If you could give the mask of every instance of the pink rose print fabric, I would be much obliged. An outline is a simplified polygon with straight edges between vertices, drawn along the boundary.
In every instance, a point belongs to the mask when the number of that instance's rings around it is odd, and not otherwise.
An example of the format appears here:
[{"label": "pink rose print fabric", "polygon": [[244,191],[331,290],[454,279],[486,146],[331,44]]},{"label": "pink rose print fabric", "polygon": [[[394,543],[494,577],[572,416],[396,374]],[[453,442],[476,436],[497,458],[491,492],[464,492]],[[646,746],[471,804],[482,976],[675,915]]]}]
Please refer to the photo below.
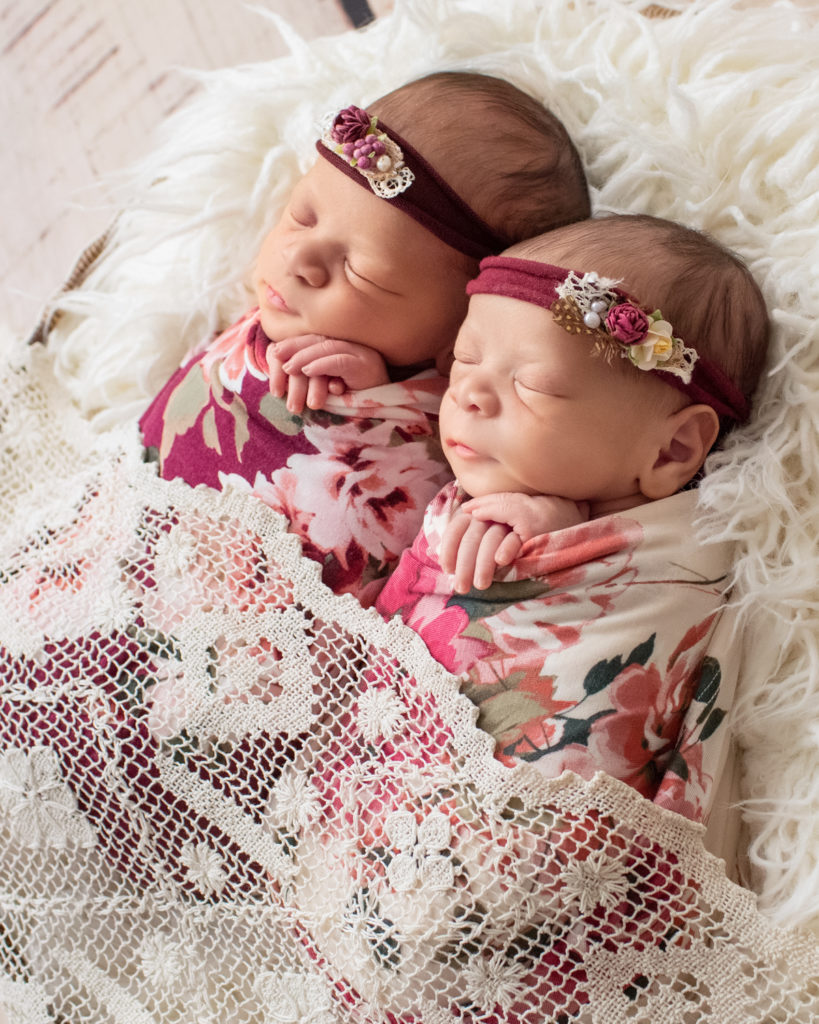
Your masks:
[{"label": "pink rose print fabric", "polygon": [[496,738],[496,756],[506,762],[529,761],[551,778],[568,769],[588,779],[601,770],[631,785],[644,796],[696,821],[705,818],[723,749],[725,708],[719,706],[722,665],[709,652],[709,642],[724,603],[730,548],[726,545],[699,546],[691,537],[695,490],[530,540],[512,565],[498,573],[490,589],[457,595],[437,559],[445,526],[466,496],[451,482],[430,502],[422,530],[377,599],[376,606],[384,616],[398,615],[423,638],[434,657],[453,672],[466,674],[462,689],[479,708],[478,725]]},{"label": "pink rose print fabric", "polygon": [[367,603],[367,594],[393,567],[420,528],[426,504],[451,476],[438,443],[437,413],[447,381],[434,371],[421,372],[408,380],[328,399],[327,409],[294,415],[269,392],[265,351],[269,342],[259,323],[258,310],[253,310],[175,372],[140,420],[144,443],[164,478],[180,477],[191,485],[204,484],[219,490],[229,484],[247,489],[290,521],[290,530],[302,539],[304,554],[321,564],[323,581],[336,593],[351,592]]}]

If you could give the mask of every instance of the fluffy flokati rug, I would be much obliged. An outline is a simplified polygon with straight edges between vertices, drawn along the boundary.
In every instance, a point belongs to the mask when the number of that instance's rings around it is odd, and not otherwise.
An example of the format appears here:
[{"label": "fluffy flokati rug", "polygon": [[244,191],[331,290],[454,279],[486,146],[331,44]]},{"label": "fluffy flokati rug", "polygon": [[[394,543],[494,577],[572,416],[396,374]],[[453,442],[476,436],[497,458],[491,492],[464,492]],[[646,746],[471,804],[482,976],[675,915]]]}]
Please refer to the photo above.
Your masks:
[{"label": "fluffy flokati rug", "polygon": [[[734,591],[742,665],[733,724],[742,774],[743,848],[761,909],[778,923],[819,928],[819,633],[819,434],[819,119],[816,108],[819,61],[819,16],[786,0],[765,7],[723,0],[666,3],[665,16],[647,17],[635,2],[450,0],[407,0],[367,29],[306,44],[281,23],[292,52],[288,58],[201,75],[200,94],[166,124],[149,158],[124,180],[122,206],[104,251],[81,287],[55,300],[61,316],[47,341],[56,378],[98,433],[127,428],[190,347],[233,320],[251,304],[248,281],[256,251],[298,175],[312,160],[316,127],[328,111],[369,100],[429,70],[465,68],[504,76],[549,105],[566,123],[589,170],[595,211],[648,212],[706,229],[745,257],[762,288],[774,320],[773,349],[753,420],[712,457],[701,489],[703,537],[738,543]],[[187,866],[209,891],[225,883],[201,848],[191,846]],[[142,957],[154,963],[157,976],[174,966],[157,941]],[[273,1008],[265,1021],[308,1020],[295,1008],[289,1017]],[[20,1019],[50,1021],[44,995],[41,1010]],[[370,936],[385,963],[394,954]],[[51,779],[54,767],[44,760],[36,769]],[[88,846],[92,840],[72,818],[72,827]],[[267,1004],[283,997],[280,977]],[[118,1020],[150,1019],[130,1015],[123,1002]],[[361,903],[348,911],[368,918]]]}]

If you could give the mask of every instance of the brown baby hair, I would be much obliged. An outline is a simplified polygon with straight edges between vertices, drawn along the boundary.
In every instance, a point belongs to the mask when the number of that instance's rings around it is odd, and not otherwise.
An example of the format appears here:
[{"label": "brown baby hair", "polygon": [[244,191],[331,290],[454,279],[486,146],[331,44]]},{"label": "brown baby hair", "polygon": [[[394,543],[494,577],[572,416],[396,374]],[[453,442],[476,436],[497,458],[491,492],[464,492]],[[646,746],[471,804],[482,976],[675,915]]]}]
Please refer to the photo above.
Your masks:
[{"label": "brown baby hair", "polygon": [[404,85],[367,106],[368,111],[409,141],[463,200],[508,244],[590,216],[588,187],[579,154],[561,121],[537,100],[502,78],[477,73],[448,71],[434,73]]}]

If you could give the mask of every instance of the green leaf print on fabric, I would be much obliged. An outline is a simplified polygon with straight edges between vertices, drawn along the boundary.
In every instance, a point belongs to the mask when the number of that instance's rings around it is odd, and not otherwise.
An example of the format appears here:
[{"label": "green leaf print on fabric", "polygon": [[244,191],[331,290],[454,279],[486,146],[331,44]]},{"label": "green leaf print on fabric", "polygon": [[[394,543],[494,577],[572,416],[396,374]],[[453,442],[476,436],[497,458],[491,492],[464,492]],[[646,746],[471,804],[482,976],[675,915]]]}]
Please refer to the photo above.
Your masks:
[{"label": "green leaf print on fabric", "polygon": [[602,660],[594,665],[587,674],[583,682],[584,691],[589,695],[598,693],[610,685],[622,672],[625,667],[635,664],[645,665],[653,654],[656,636],[656,632],[647,640],[635,647],[627,657],[617,656],[611,659]]},{"label": "green leaf print on fabric", "polygon": [[201,372],[185,373],[169,397],[164,415],[165,427],[163,431],[160,452],[160,459],[163,464],[178,437],[183,435],[194,426],[202,411],[209,404],[210,394],[210,387]]},{"label": "green leaf print on fabric", "polygon": [[526,679],[526,672],[516,672],[495,686],[473,687],[468,695],[477,703],[476,697],[480,697],[478,727],[494,736],[498,736],[524,722],[541,715],[544,710],[542,702],[536,697],[518,688]]},{"label": "green leaf print on fabric", "polygon": [[715,707],[716,701],[719,695],[722,678],[721,668],[718,660],[712,656],[704,657],[699,683],[694,700],[705,705],[695,721],[698,726],[704,724],[697,739],[701,744],[715,733],[725,717],[726,711]]},{"label": "green leaf print on fabric", "polygon": [[713,706],[718,696],[721,683],[721,668],[718,660],[707,654],[704,659],[697,690],[694,698],[695,702],[707,705],[697,720],[700,725],[705,719]]},{"label": "green leaf print on fabric", "polygon": [[544,730],[542,742],[535,742],[535,737],[539,730],[537,720],[533,719],[526,725],[524,733],[502,749],[502,753],[530,762],[535,762],[545,755],[559,751],[574,745],[588,747],[593,726],[597,721],[616,714],[615,709],[603,709],[586,718],[576,718],[559,713],[553,718],[560,723],[560,732],[557,738],[552,740]]},{"label": "green leaf print on fabric", "polygon": [[270,423],[280,433],[287,436],[295,436],[303,430],[304,424],[303,417],[292,413],[287,410],[286,403],[283,398],[277,398],[268,392],[259,401],[258,409],[260,416]]},{"label": "green leaf print on fabric", "polygon": [[668,761],[665,767],[667,772],[672,772],[680,778],[684,780],[688,780],[690,774],[688,764],[683,755],[679,750],[675,749],[671,753]]},{"label": "green leaf print on fabric", "polygon": [[[233,435],[234,449],[237,460],[241,461],[242,450],[250,437],[247,406],[240,395],[223,387],[217,373],[211,379],[210,394],[216,404],[233,419]],[[217,438],[218,450],[222,455],[221,444]],[[230,399],[226,401],[224,396],[226,392],[230,395]],[[211,408],[210,412],[215,412]]]},{"label": "green leaf print on fabric", "polygon": [[222,454],[221,446],[219,441],[218,432],[215,419],[215,409],[209,408],[203,417],[202,424],[202,434],[205,444],[220,455]]},{"label": "green leaf print on fabric", "polygon": [[495,582],[485,590],[471,589],[466,595],[454,595],[447,600],[446,607],[456,606],[462,608],[471,622],[481,619],[488,619],[507,610],[511,606],[544,596],[550,590],[543,579],[525,579],[520,581],[506,582]]},{"label": "green leaf print on fabric", "polygon": [[723,709],[715,708],[706,722],[698,737],[700,743],[702,743],[714,734],[721,724],[726,713]]}]

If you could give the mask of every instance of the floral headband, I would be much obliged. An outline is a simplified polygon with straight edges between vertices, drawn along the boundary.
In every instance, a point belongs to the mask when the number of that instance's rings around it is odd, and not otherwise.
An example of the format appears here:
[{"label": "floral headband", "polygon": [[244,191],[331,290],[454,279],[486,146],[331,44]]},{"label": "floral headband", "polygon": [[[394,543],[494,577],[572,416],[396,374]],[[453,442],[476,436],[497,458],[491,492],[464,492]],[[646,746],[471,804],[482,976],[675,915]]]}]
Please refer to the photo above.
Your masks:
[{"label": "floral headband", "polygon": [[354,180],[408,215],[456,250],[477,259],[504,248],[509,242],[496,233],[464,202],[411,145],[361,108],[351,105],[329,121],[320,140],[316,144],[318,152]]},{"label": "floral headband", "polygon": [[616,353],[629,360],[640,370],[661,372],[663,380],[689,396],[696,402],[711,406],[720,417],[742,422],[748,418],[749,405],[745,396],[718,366],[703,358],[674,334],[672,326],[657,309],[650,312],[617,286],[617,282],[592,273],[584,273],[534,261],[501,256],[482,259],[479,276],[467,285],[467,294],[485,293],[508,296],[546,308],[566,331],[592,336],[600,349],[608,355]]}]

